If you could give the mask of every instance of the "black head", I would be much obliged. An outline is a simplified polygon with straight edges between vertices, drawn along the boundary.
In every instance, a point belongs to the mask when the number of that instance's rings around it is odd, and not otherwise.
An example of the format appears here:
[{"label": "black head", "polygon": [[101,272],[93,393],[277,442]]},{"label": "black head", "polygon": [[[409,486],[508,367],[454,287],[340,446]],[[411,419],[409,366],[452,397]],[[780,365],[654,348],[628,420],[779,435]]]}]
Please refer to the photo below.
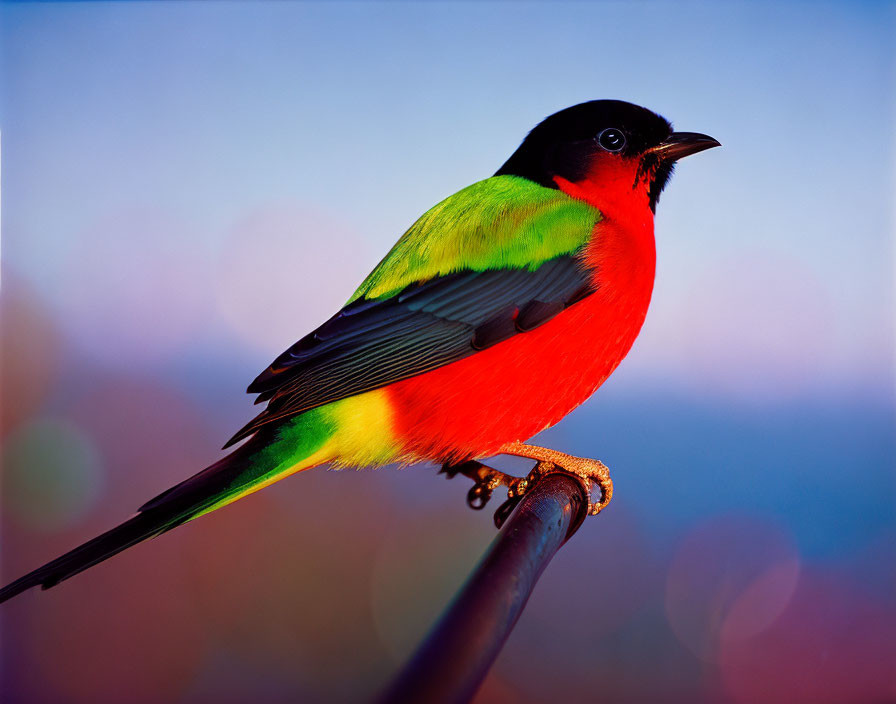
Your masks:
[{"label": "black head", "polygon": [[523,177],[550,188],[557,188],[556,176],[576,183],[586,177],[596,157],[616,158],[637,162],[637,173],[647,178],[651,208],[655,207],[661,191],[671,174],[674,162],[686,155],[720,145],[717,141],[705,135],[673,132],[670,122],[650,110],[627,102],[614,100],[595,100],[570,107],[548,117],[534,128],[520,146],[495,175],[513,175]]}]

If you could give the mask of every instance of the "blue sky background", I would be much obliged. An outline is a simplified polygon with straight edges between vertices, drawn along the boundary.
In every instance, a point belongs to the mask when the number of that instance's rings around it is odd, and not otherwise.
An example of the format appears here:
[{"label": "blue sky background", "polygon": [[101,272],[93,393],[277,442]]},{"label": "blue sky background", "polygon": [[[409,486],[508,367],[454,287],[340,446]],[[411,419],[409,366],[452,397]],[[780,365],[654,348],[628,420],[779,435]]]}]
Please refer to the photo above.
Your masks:
[{"label": "blue sky background", "polygon": [[[586,526],[552,566],[482,695],[483,701],[527,700],[561,671],[573,701],[598,680],[621,701],[652,701],[658,690],[684,701],[821,701],[893,694],[891,640],[871,658],[872,635],[850,646],[844,634],[894,620],[896,413],[894,409],[894,3],[138,3],[4,3],[0,8],[4,401],[4,559],[8,578],[128,515],[142,501],[216,457],[216,448],[252,411],[242,389],[276,354],[334,311],[404,229],[431,204],[497,168],[536,122],[557,109],[596,97],[622,98],[656,109],[681,129],[711,133],[725,146],[681,163],[657,210],[658,274],[652,309],[630,357],[596,397],[543,438],[555,446],[606,460],[618,485],[613,510]],[[400,662],[491,538],[488,518],[463,507],[464,489],[419,470],[296,478],[183,531],[206,535],[201,549],[223,557],[190,578],[196,539],[173,534],[57,589],[11,607],[4,630],[23,647],[5,654],[11,701],[115,701],[116,682],[145,675],[149,700],[199,701],[269,687],[270,697],[349,698],[373,691]],[[61,646],[39,657],[62,631],[99,643],[96,622],[72,623],[67,598],[110,618],[154,591],[140,568],[153,560],[172,585],[152,614],[133,626],[134,650],[83,649],[80,676],[57,674],[75,655]],[[283,578],[283,558],[305,559],[301,588],[314,592],[313,603],[363,602],[352,627],[307,631],[308,606],[285,589],[239,623],[238,639],[225,615]],[[243,574],[242,552],[221,540],[237,527],[278,546],[251,562],[259,583],[244,575],[210,612],[195,605],[208,595],[207,575]],[[607,628],[556,634],[550,625],[579,597],[615,607],[594,617]],[[347,493],[371,496],[377,508],[332,526],[331,507]],[[154,643],[172,640],[155,624],[180,619],[182,647],[169,660],[146,658]],[[823,654],[834,643],[870,668],[840,679]],[[328,674],[348,642],[361,659],[335,696]],[[310,647],[320,658],[306,670],[277,665],[275,653]],[[370,536],[352,572],[332,567],[360,532]],[[542,656],[545,664],[517,682],[514,663]],[[758,692],[745,672],[763,672],[772,689]],[[766,556],[733,573],[725,567],[755,552]],[[681,595],[722,609],[713,618]],[[821,616],[832,609],[846,615],[836,628]],[[765,625],[745,635],[736,629],[744,619]],[[702,575],[698,583],[675,587],[681,575]],[[90,667],[102,659],[112,663],[102,677]],[[43,684],[22,675],[45,669]],[[431,553],[455,555],[440,567]]]}]

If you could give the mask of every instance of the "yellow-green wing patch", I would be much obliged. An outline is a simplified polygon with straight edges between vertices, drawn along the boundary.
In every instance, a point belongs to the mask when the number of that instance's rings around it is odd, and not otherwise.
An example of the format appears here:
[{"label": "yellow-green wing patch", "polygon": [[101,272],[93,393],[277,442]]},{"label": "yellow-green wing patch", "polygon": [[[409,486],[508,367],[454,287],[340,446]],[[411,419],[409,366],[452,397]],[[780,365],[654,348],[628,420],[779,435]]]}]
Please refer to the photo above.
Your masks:
[{"label": "yellow-green wing patch", "polygon": [[558,190],[546,188],[528,180],[513,176],[497,176],[476,183],[447,198],[422,215],[400,239],[349,300],[385,298],[396,293],[412,283],[459,271],[482,271],[506,268],[525,268],[533,270],[545,261],[574,252],[587,242],[600,216],[599,212],[587,203],[572,198]]}]

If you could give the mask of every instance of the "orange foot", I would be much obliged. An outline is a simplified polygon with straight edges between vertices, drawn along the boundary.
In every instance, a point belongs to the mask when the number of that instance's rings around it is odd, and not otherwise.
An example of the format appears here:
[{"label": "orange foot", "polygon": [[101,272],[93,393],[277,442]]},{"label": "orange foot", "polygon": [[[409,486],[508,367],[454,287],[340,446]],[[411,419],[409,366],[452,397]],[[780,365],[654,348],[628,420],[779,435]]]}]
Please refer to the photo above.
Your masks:
[{"label": "orange foot", "polygon": [[600,461],[587,458],[576,457],[547,448],[514,442],[506,444],[500,448],[500,453],[537,460],[538,464],[533,472],[542,476],[553,471],[564,471],[574,475],[584,480],[587,486],[597,485],[600,490],[600,498],[598,502],[589,502],[588,509],[589,515],[596,515],[608,505],[613,495],[613,483],[610,477],[608,468]]}]

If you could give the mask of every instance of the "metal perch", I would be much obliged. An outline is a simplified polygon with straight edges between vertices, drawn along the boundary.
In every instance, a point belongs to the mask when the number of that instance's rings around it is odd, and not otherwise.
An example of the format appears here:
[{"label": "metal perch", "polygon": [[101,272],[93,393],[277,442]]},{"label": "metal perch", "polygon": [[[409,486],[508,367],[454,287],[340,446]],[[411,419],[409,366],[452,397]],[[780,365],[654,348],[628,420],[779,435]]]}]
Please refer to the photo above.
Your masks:
[{"label": "metal perch", "polygon": [[[556,552],[580,526],[588,512],[590,487],[580,477],[549,467],[542,468],[525,480],[512,478],[478,463],[472,462],[446,470],[451,477],[458,473],[471,477],[476,483],[468,496],[471,506],[481,508],[498,484],[512,485],[509,499],[496,513],[495,522],[503,527],[478,566],[417,651],[379,700],[380,704],[419,703],[453,704],[470,701],[483,681],[518,619],[539,577]],[[529,480],[521,497],[512,490],[519,482]]]}]

